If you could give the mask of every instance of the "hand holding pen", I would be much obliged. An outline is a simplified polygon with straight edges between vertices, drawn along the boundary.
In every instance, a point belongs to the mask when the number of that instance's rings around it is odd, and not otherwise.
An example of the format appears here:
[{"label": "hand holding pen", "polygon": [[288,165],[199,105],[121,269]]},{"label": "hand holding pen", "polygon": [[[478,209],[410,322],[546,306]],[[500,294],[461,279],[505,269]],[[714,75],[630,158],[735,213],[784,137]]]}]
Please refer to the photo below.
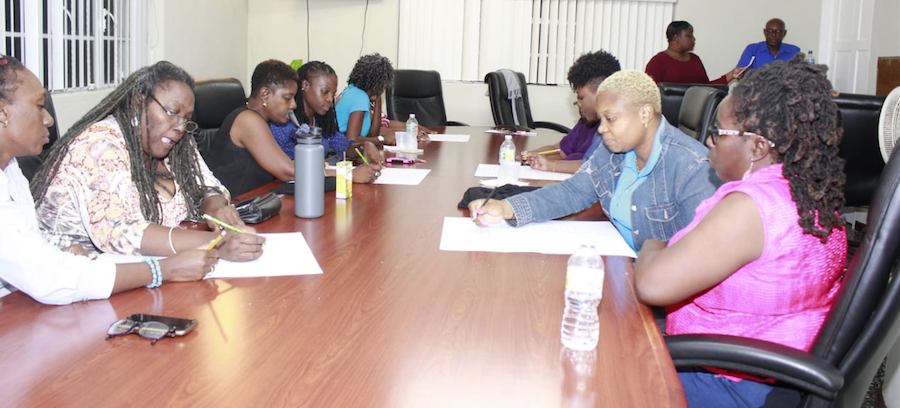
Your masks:
[{"label": "hand holding pen", "polygon": [[506,219],[514,219],[514,214],[512,208],[506,201],[492,199],[498,189],[496,186],[485,200],[480,199],[471,201],[468,206],[473,222],[480,226],[487,226],[490,224],[499,222]]},{"label": "hand holding pen", "polygon": [[225,244],[220,244],[218,250],[219,256],[224,259],[231,261],[247,261],[259,258],[262,254],[265,241],[265,237],[258,235],[253,228],[246,226],[241,229],[217,219],[205,213],[202,217],[224,228],[227,232],[222,240]]}]

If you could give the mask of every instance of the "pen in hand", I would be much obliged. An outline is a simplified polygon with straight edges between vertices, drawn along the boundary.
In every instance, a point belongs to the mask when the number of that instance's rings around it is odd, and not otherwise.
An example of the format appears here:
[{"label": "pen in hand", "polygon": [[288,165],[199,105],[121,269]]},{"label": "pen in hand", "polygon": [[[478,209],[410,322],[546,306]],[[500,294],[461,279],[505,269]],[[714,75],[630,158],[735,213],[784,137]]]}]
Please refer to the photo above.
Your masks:
[{"label": "pen in hand", "polygon": [[498,185],[494,187],[494,188],[489,194],[485,201],[484,200],[476,211],[476,214],[481,214],[483,213],[482,209],[495,194],[499,188],[499,182]]},{"label": "pen in hand", "polygon": [[358,147],[354,149],[366,165],[369,165],[370,163],[367,159],[360,151]]},{"label": "pen in hand", "polygon": [[233,232],[238,233],[245,234],[246,232],[223,221],[217,219],[213,217],[208,214],[203,214],[202,216],[203,218],[212,222],[220,226]]}]

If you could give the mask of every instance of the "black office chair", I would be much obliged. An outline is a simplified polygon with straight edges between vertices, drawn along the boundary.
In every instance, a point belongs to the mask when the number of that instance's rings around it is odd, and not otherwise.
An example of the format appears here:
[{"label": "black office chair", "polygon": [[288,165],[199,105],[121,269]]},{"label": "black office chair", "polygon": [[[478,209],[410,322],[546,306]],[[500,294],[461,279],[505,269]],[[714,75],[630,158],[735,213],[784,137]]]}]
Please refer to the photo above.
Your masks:
[{"label": "black office chair", "polygon": [[662,113],[666,118],[670,124],[677,127],[679,115],[684,96],[688,89],[695,86],[701,86],[715,88],[727,93],[728,89],[726,85],[708,84],[710,85],[698,84],[670,83],[662,82],[657,85],[660,89],[662,106]]},{"label": "black office chair", "polygon": [[484,80],[488,85],[488,93],[493,119],[496,126],[512,127],[545,128],[555,130],[562,133],[568,133],[570,128],[551,122],[534,121],[531,114],[526,81],[524,74],[516,72],[521,90],[522,100],[524,107],[525,118],[519,118],[518,126],[513,115],[513,106],[508,96],[508,90],[504,76],[500,71],[487,73]]},{"label": "black office chair", "polygon": [[841,117],[841,125],[844,130],[844,135],[839,147],[840,151],[840,156],[846,160],[845,171],[847,178],[845,189],[846,206],[866,206],[871,203],[879,178],[885,166],[884,162],[879,149],[878,134],[879,116],[885,97],[866,95],[842,93],[833,99],[838,106]]},{"label": "black office chair", "polygon": [[52,117],[55,124],[49,128],[49,142],[43,146],[42,152],[38,155],[17,157],[17,161],[25,177],[30,181],[33,177],[37,169],[42,162],[44,156],[51,146],[59,137],[59,130],[57,122],[57,117],[50,92],[46,92],[45,107]]},{"label": "black office chair", "polygon": [[900,256],[900,148],[893,154],[880,178],[868,213],[866,233],[843,278],[843,285],[810,353],[763,341],[720,335],[680,335],[667,337],[666,342],[676,367],[718,367],[776,379],[801,391],[801,407],[860,407],[869,385],[889,350],[900,335],[900,270],[897,263]]},{"label": "black office chair", "polygon": [[708,133],[709,125],[715,121],[716,106],[724,99],[726,93],[720,89],[703,86],[695,86],[688,89],[685,93],[678,117],[678,128],[688,135],[705,144]]},{"label": "black office chair", "polygon": [[426,127],[441,126],[469,126],[460,122],[448,121],[444,104],[440,74],[436,71],[408,70],[395,70],[393,84],[386,91],[387,114],[389,119],[393,120],[404,121],[408,120],[410,114],[415,114],[419,124]]},{"label": "black office chair", "polygon": [[235,109],[246,103],[246,95],[240,81],[234,78],[222,78],[218,79],[204,79],[196,80],[194,88],[195,102],[194,111],[192,119],[200,126],[194,137],[199,151],[204,157],[224,119]]}]

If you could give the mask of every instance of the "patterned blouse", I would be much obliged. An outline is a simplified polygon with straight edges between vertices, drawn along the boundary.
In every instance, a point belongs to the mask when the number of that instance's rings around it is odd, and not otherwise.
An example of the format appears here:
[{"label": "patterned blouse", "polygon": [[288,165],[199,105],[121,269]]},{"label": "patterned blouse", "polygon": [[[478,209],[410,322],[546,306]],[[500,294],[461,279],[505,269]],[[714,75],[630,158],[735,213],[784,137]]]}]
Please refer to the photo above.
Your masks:
[{"label": "patterned blouse", "polygon": [[[141,213],[139,194],[131,176],[129,152],[117,121],[111,116],[90,126],[72,142],[37,211],[38,222],[44,237],[50,243],[59,247],[65,247],[76,243],[80,244],[91,253],[106,252],[133,255],[139,255],[144,230],[151,224]],[[167,227],[177,226],[190,214],[180,188],[176,182],[176,194],[171,198],[159,197],[162,208],[160,224]],[[227,190],[213,175],[197,151],[194,151],[202,173],[201,190],[215,189],[227,195]],[[168,157],[163,164],[169,166]]]}]

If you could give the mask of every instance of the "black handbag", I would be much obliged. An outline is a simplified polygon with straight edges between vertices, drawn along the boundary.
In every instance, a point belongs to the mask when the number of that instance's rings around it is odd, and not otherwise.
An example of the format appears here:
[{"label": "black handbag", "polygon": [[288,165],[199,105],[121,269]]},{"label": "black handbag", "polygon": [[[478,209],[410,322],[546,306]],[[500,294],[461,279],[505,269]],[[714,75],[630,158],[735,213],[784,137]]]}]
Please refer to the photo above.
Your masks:
[{"label": "black handbag", "polygon": [[236,208],[242,221],[247,224],[256,224],[264,221],[279,213],[282,205],[282,199],[274,193],[269,193],[237,204]]}]

